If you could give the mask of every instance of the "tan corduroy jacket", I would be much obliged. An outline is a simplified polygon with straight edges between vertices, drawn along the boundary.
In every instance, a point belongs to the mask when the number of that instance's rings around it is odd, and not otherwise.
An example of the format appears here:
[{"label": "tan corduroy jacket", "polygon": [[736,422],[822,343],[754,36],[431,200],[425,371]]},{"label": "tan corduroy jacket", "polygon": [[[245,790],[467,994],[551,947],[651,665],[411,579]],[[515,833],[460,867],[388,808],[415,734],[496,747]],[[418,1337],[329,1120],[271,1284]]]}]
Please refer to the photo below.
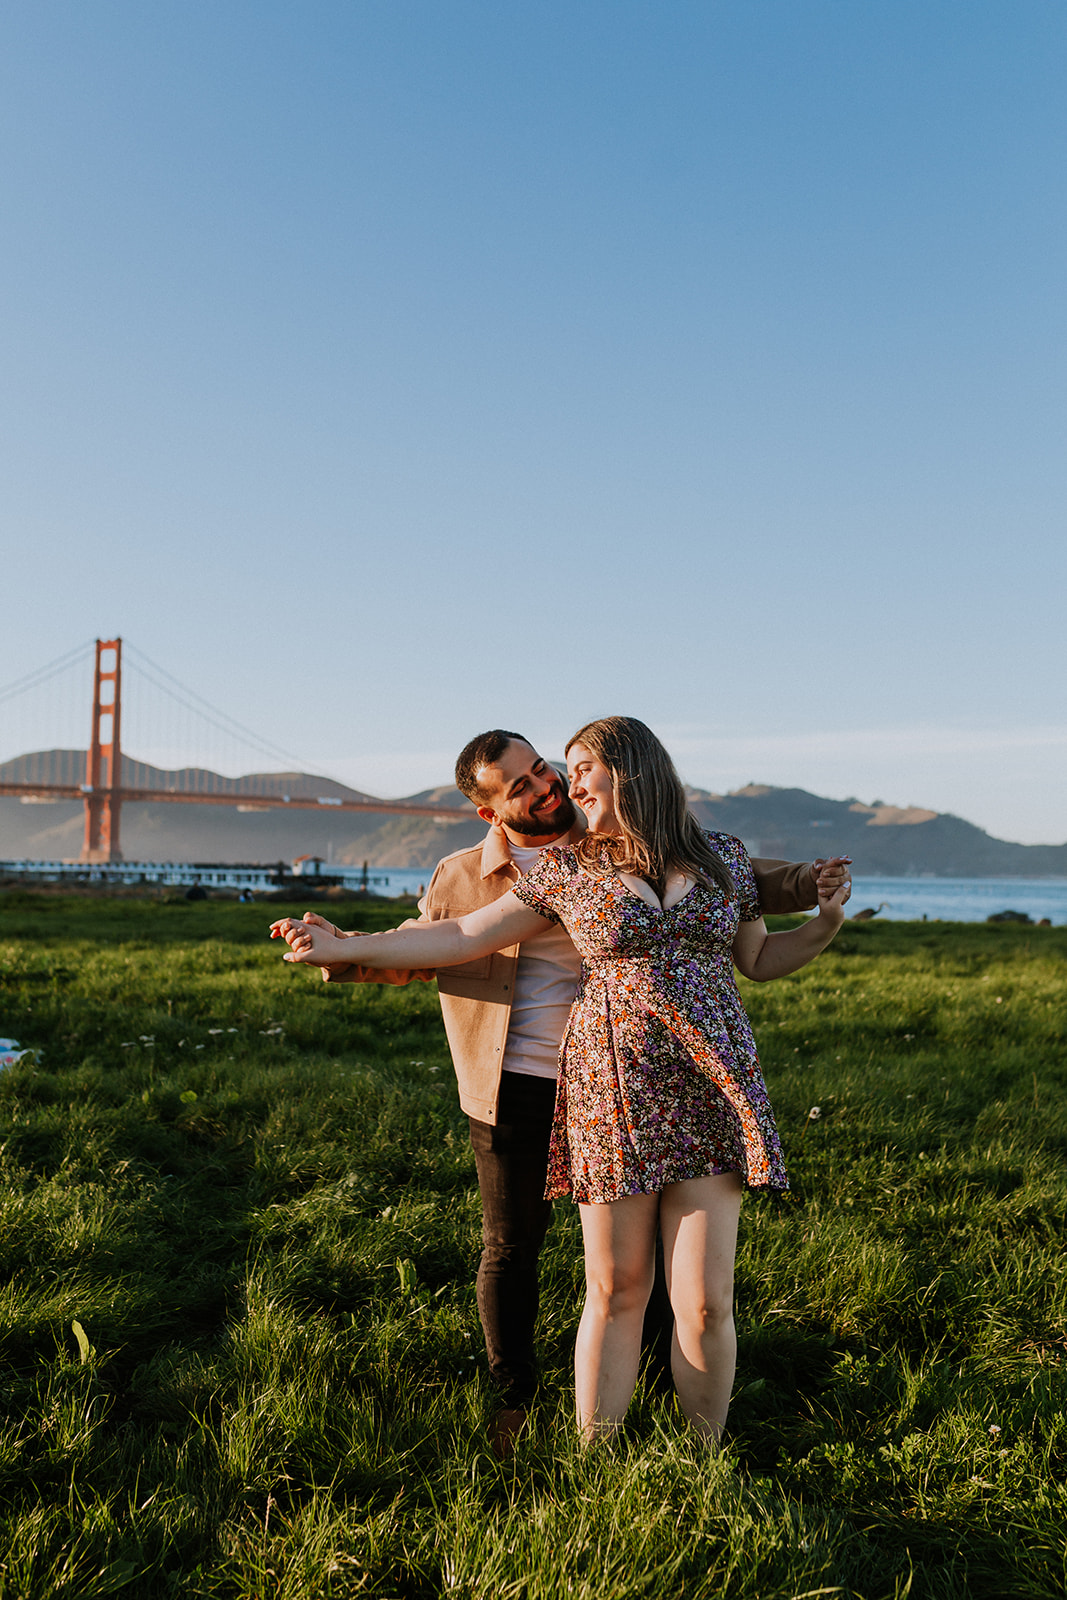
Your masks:
[{"label": "tan corduroy jacket", "polygon": [[[420,971],[378,969],[354,964],[323,969],[325,981],[404,984],[414,979],[437,979],[444,1022],[458,1081],[461,1106],[471,1118],[495,1125],[505,1043],[507,1037],[520,945],[516,945],[466,964]],[[519,877],[504,830],[493,826],[482,843],[457,852],[438,863],[420,907],[420,922],[458,917],[500,899]],[[817,903],[811,864],[752,859],[763,911],[774,915],[808,909]]]}]

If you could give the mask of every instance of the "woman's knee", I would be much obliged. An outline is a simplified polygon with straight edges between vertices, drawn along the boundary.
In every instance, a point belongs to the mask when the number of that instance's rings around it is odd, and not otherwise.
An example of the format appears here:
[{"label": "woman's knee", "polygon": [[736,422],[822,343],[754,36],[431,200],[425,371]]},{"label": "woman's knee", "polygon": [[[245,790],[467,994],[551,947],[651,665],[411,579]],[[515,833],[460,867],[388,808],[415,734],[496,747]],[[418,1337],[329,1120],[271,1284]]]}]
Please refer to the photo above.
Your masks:
[{"label": "woman's knee", "polygon": [[629,1312],[643,1312],[651,1291],[652,1273],[650,1266],[630,1267],[611,1262],[587,1267],[586,1278],[587,1302],[611,1317],[623,1315]]},{"label": "woman's knee", "polygon": [[683,1330],[700,1339],[709,1336],[713,1337],[732,1324],[733,1312],[733,1286],[732,1282],[715,1285],[704,1285],[703,1292],[679,1296],[676,1304],[672,1302],[679,1331]]}]

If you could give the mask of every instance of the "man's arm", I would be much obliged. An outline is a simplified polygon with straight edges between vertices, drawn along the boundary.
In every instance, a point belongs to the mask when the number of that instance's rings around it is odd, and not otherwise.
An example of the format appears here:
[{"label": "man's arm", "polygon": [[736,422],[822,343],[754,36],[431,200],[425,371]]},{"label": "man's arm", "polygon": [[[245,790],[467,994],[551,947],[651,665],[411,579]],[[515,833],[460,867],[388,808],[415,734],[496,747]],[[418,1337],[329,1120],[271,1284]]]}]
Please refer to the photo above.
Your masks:
[{"label": "man's arm", "polygon": [[818,902],[820,891],[829,898],[842,886],[848,885],[845,901],[851,891],[849,867],[852,859],[841,857],[807,863],[799,863],[751,857],[761,908],[765,914],[789,914],[814,908]]}]

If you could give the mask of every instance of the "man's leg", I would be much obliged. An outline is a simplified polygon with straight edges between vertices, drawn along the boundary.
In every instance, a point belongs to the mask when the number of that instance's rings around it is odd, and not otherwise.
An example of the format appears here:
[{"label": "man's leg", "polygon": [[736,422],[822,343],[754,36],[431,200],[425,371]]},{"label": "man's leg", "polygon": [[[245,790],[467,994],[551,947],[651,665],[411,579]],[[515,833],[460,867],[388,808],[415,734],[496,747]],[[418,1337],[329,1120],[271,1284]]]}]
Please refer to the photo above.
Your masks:
[{"label": "man's leg", "polygon": [[554,1080],[507,1072],[503,1073],[496,1126],[470,1119],[471,1141],[476,1160],[483,1212],[483,1250],[477,1276],[477,1298],[492,1378],[500,1388],[503,1407],[521,1409],[530,1403],[536,1387],[534,1332],[538,1309],[538,1259],[551,1215],[551,1204],[544,1199],[548,1148],[555,1098]]},{"label": "man's leg", "polygon": [[642,1337],[642,1365],[647,1392],[663,1397],[673,1396],[675,1392],[672,1369],[672,1347],[674,1328],[674,1315],[667,1288],[662,1237],[657,1235],[654,1279],[651,1293],[645,1310]]}]

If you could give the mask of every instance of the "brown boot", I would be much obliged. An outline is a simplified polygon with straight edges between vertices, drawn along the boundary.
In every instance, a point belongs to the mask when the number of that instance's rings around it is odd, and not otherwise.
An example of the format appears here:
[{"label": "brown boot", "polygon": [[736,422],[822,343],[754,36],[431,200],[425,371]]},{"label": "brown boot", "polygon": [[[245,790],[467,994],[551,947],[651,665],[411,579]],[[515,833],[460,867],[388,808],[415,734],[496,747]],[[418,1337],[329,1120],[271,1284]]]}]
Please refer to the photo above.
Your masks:
[{"label": "brown boot", "polygon": [[497,1460],[504,1461],[511,1459],[514,1455],[520,1438],[526,1430],[528,1419],[527,1409],[520,1407],[505,1407],[496,1412],[490,1424],[489,1433],[489,1443],[491,1451]]}]

